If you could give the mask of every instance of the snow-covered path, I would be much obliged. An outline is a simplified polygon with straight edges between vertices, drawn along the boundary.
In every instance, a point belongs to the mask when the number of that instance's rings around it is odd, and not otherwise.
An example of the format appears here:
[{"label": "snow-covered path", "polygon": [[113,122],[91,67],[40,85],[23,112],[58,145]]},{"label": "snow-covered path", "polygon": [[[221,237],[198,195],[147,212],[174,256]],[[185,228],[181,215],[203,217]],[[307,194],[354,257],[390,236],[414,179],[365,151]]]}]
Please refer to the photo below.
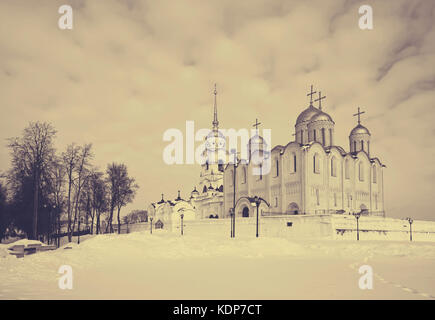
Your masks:
[{"label": "snow-covered path", "polygon": [[[161,231],[151,235],[146,232],[141,232],[124,235],[103,235],[94,237],[71,249],[40,253],[20,259],[12,257],[0,258],[0,299],[68,299],[72,298],[93,299],[256,299],[428,299],[435,298],[435,243],[421,243],[374,241],[367,242],[323,240],[314,240],[297,242],[279,238],[219,238],[205,235],[201,237],[185,235],[181,236]],[[364,264],[372,266],[375,273],[373,290],[360,290],[358,284],[359,277],[358,268]],[[70,265],[73,271],[74,289],[61,291],[58,286],[58,270],[61,265]]]}]

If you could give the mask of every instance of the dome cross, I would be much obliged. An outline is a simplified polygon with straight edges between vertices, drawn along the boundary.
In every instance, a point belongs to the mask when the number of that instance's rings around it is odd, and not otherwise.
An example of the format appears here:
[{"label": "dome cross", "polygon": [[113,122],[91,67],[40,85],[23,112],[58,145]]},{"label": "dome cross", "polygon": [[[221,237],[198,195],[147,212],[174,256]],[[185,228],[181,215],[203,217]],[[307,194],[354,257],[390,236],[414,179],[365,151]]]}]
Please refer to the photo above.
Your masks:
[{"label": "dome cross", "polygon": [[321,97],[323,96],[321,96],[321,91],[319,91],[319,98],[318,98],[314,100],[315,102],[319,101],[319,109],[322,110],[321,101],[322,100],[326,98],[326,96]]},{"label": "dome cross", "polygon": [[310,96],[310,105],[312,105],[313,101],[313,96],[316,92],[317,91],[313,91],[313,85],[311,85],[310,91],[311,92],[306,95],[309,96]]},{"label": "dome cross", "polygon": [[358,111],[355,115],[354,113],[353,116],[358,116],[358,123],[359,125],[361,121],[360,120],[360,115],[365,113],[365,111],[361,112],[360,109],[360,107],[358,107]]},{"label": "dome cross", "polygon": [[257,117],[254,125],[253,123],[253,127],[257,128],[256,129],[257,134],[258,132],[258,126],[262,123],[259,123]]}]

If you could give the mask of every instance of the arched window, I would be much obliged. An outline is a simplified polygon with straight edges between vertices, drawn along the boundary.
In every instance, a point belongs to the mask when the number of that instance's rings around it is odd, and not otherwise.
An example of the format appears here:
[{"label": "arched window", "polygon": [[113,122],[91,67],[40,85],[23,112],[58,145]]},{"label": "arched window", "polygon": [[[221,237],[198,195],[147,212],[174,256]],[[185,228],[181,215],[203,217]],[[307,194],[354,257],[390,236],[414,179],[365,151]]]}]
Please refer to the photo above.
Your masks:
[{"label": "arched window", "polygon": [[364,166],[362,162],[360,161],[358,166],[359,168],[359,179],[360,181],[364,181]]},{"label": "arched window", "polygon": [[331,159],[331,176],[335,177],[337,176],[336,163],[336,159],[337,158],[333,157]]},{"label": "arched window", "polygon": [[373,183],[377,183],[377,171],[376,166],[373,166]]},{"label": "arched window", "polygon": [[345,178],[348,179],[350,178],[349,167],[349,159],[346,159],[345,162]]},{"label": "arched window", "polygon": [[296,154],[293,154],[293,172],[296,172],[297,170],[297,161]]},{"label": "arched window", "polygon": [[322,135],[322,143],[325,147],[326,143],[325,130],[324,128],[323,128],[321,129]]},{"label": "arched window", "polygon": [[293,152],[289,159],[289,169],[290,173],[292,173],[296,172],[296,154],[294,153]]},{"label": "arched window", "polygon": [[279,161],[277,158],[275,161],[276,173],[276,177],[280,176],[279,175]]},{"label": "arched window", "polygon": [[320,155],[316,154],[313,157],[313,172],[316,173],[320,173],[320,165],[319,156]]},{"label": "arched window", "polygon": [[361,150],[364,151],[364,142],[365,141],[361,140]]}]

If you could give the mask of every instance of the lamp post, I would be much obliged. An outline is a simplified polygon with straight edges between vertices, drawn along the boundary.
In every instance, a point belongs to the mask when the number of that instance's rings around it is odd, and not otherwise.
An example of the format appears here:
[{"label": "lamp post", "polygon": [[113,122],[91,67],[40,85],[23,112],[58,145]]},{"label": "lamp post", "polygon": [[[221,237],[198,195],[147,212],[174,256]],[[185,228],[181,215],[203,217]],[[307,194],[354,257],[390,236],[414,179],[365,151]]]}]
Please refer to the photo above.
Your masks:
[{"label": "lamp post", "polygon": [[152,221],[153,223],[153,217],[150,217],[150,232],[152,235],[152,229],[153,225]]},{"label": "lamp post", "polygon": [[230,217],[231,225],[230,230],[231,228],[230,233],[230,237],[233,238],[233,221],[234,209],[232,208],[230,208]]},{"label": "lamp post", "polygon": [[258,239],[259,235],[259,208],[261,201],[261,197],[260,199],[257,195],[256,197],[255,195],[253,205],[255,204],[257,210],[256,215],[256,236]]},{"label": "lamp post", "polygon": [[405,219],[409,222],[410,230],[410,241],[412,241],[412,227],[413,219],[409,217],[408,217]]},{"label": "lamp post", "polygon": [[359,220],[361,213],[359,212],[357,213],[353,213],[354,217],[355,216],[357,224],[357,240],[359,240]]},{"label": "lamp post", "polygon": [[236,216],[235,212],[236,202],[236,170],[238,166],[239,159],[237,157],[237,152],[235,148],[231,149],[231,151],[234,155],[234,163],[233,182],[233,221],[232,226],[233,230],[232,233],[232,237],[235,238],[235,228]]}]

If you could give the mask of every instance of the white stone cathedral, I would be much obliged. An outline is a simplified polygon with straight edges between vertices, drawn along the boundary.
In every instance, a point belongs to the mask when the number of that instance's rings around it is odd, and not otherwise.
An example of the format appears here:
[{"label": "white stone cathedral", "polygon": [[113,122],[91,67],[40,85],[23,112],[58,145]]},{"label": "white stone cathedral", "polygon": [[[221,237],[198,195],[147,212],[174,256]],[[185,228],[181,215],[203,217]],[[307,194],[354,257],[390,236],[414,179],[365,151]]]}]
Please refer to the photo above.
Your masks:
[{"label": "white stone cathedral", "polygon": [[[254,196],[262,199],[259,209],[262,215],[296,215],[347,214],[358,213],[385,216],[383,186],[383,165],[377,157],[373,157],[370,152],[370,141],[371,135],[368,129],[361,124],[360,115],[364,113],[358,109],[358,125],[349,133],[349,152],[339,146],[334,145],[334,122],[331,116],[322,110],[321,102],[323,98],[319,92],[319,98],[313,101],[318,103],[318,107],[314,107],[312,97],[314,93],[311,86],[309,106],[296,119],[294,139],[284,146],[278,145],[270,150],[265,141],[258,133],[248,140],[248,159],[241,160],[236,167],[231,163],[224,162],[231,158],[226,147],[226,138],[219,129],[216,96],[216,87],[214,93],[214,110],[212,128],[205,139],[204,161],[201,166],[199,183],[190,194],[189,199],[183,199],[180,194],[173,200],[165,200],[163,194],[161,201],[149,204],[148,213],[156,224],[159,220],[164,224],[177,224],[182,213],[185,220],[216,218],[229,218],[235,203],[235,212],[237,217],[250,217],[255,215]],[[258,174],[266,164],[271,170],[266,174]],[[263,163],[251,161],[255,155],[257,159],[263,159]]]},{"label": "white stone cathedral", "polygon": [[[269,157],[271,168],[269,174],[253,174],[256,165],[248,161],[242,161],[235,169],[233,164],[228,164],[224,171],[224,216],[228,217],[235,201],[235,212],[237,217],[247,217],[255,215],[253,204],[254,196],[264,199],[260,205],[261,215],[283,215],[346,214],[359,213],[384,216],[383,170],[384,166],[379,159],[370,153],[370,141],[371,135],[368,129],[361,124],[360,116],[363,112],[358,111],[358,125],[350,132],[349,139],[350,152],[341,147],[334,145],[334,122],[331,116],[322,110],[321,102],[323,98],[319,92],[318,107],[314,107],[312,97],[314,93],[311,86],[309,106],[297,117],[295,128],[295,139],[284,146],[278,145],[272,148]],[[267,146],[263,138],[257,135],[250,140],[248,146],[250,157],[253,149],[263,157]],[[234,186],[234,171],[236,173]]]}]

